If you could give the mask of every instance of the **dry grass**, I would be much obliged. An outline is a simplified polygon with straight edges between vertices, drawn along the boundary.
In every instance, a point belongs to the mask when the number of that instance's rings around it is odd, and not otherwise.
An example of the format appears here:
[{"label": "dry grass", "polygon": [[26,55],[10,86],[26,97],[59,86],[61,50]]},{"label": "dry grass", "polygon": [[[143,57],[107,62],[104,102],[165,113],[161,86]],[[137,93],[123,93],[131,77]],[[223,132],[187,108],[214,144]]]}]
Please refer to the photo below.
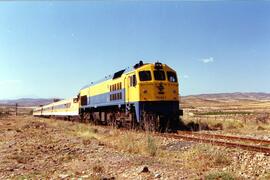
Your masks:
[{"label": "dry grass", "polygon": [[187,124],[191,123],[191,122],[199,124],[202,127],[201,130],[206,130],[202,128],[205,127],[209,127],[209,129],[218,130],[222,130],[223,133],[234,133],[245,134],[264,135],[268,135],[270,132],[270,123],[266,123],[253,121],[243,121],[236,118],[224,119],[223,117],[221,118],[213,117],[203,118],[197,117],[192,120],[193,119],[183,119],[184,123]]},{"label": "dry grass", "polygon": [[182,153],[182,158],[184,159],[185,165],[188,168],[195,169],[203,171],[205,171],[215,167],[224,167],[230,165],[231,161],[230,157],[225,153],[227,152],[222,150],[222,151],[217,149],[210,145],[206,144],[199,144],[195,146],[194,146],[190,149],[189,150]]},{"label": "dry grass", "polygon": [[101,127],[97,127],[87,124],[76,123],[61,121],[57,121],[49,119],[41,119],[40,122],[47,122],[51,126],[55,126],[63,128],[63,129],[67,129],[66,133],[81,137],[84,139],[83,142],[85,144],[91,144],[91,139],[95,139],[109,146],[124,152],[135,154],[140,154],[152,156],[156,156],[158,151],[158,144],[160,144],[159,139],[153,136],[152,134],[143,132],[141,133],[134,131],[124,131],[112,128],[109,130],[105,130]]},{"label": "dry grass", "polygon": [[233,100],[228,99],[225,101],[221,99],[212,100],[193,98],[188,98],[182,102],[184,107],[186,107],[183,119],[187,123],[192,122],[202,124],[206,124],[211,128],[209,129],[222,130],[226,133],[227,132],[245,134],[266,135],[270,133],[270,101],[242,100]]},{"label": "dry grass", "polygon": [[[101,147],[110,151],[120,153],[120,158],[123,155],[134,158],[138,157],[139,161],[144,158],[150,167],[154,166],[154,162],[159,165],[164,164],[170,168],[182,169],[180,171],[195,173],[201,178],[206,179],[230,179],[236,177],[233,175],[239,173],[230,167],[235,166],[234,152],[229,149],[214,146],[207,144],[194,144],[182,145],[188,142],[186,142],[158,137],[157,135],[146,132],[128,131],[104,127],[93,126],[88,124],[76,123],[65,121],[51,119],[33,118],[30,117],[21,121],[16,121],[16,126],[19,126],[23,132],[35,133],[37,137],[43,137],[45,132],[53,133],[54,135],[50,137],[38,142],[42,144],[48,144],[41,150],[48,150],[45,155],[54,156],[54,152],[58,157],[53,159],[70,166],[67,171],[74,172],[78,169],[84,170],[88,169],[92,174],[89,179],[100,179],[111,167],[106,165],[103,160],[90,164],[94,160],[86,161],[87,165],[90,163],[89,167],[82,165],[83,160],[80,155],[92,155],[88,151],[83,153],[79,150],[83,147],[87,147],[84,151],[91,147]],[[21,153],[20,154],[14,153],[10,156],[10,160],[16,163],[25,164],[25,162],[30,162],[32,157],[37,157],[28,150],[25,154]],[[73,139],[80,148],[73,148],[69,145],[70,141],[65,141],[73,153],[66,153],[66,147],[58,146],[64,136]],[[241,128],[240,122],[228,121],[226,126],[222,124],[225,128],[230,127],[235,127],[230,130],[237,130],[246,129],[246,124]],[[43,176],[48,177],[51,175],[39,171],[38,175],[26,174],[17,178],[23,178],[31,179],[31,177]],[[37,149],[33,142],[28,146],[33,149]],[[267,128],[268,124],[260,124],[261,128]],[[60,133],[64,133],[56,139],[52,138]],[[93,158],[102,158],[105,156],[95,156]],[[220,174],[224,168],[226,171]],[[265,179],[270,178],[266,174]],[[266,131],[265,129],[255,131]],[[239,167],[239,172],[243,171]],[[25,143],[22,144],[28,148]],[[103,151],[99,149],[97,152]],[[37,133],[41,131],[44,133]],[[50,148],[55,146],[55,148]]]},{"label": "dry grass", "polygon": [[80,137],[86,138],[90,138],[90,139],[94,138],[95,139],[99,139],[99,137],[97,133],[98,132],[97,129],[93,128],[90,127],[84,124],[79,124],[75,126],[75,134]]},{"label": "dry grass", "polygon": [[270,178],[270,172],[269,172],[260,179],[262,180],[269,180]]},{"label": "dry grass", "polygon": [[211,172],[205,176],[205,180],[232,180],[236,179],[236,177],[230,173],[226,172]]},{"label": "dry grass", "polygon": [[99,174],[105,173],[103,172],[105,171],[103,166],[99,165],[95,165],[92,169],[94,173]]},{"label": "dry grass", "polygon": [[102,141],[107,144],[121,151],[122,151],[135,154],[140,154],[152,156],[156,156],[158,150],[157,143],[157,138],[156,138],[150,134],[140,133],[133,131],[127,131],[121,132],[117,130],[113,130],[109,133],[111,134],[106,135]]},{"label": "dry grass", "polygon": [[157,152],[157,145],[155,143],[155,139],[149,135],[148,134],[147,143],[147,151],[151,156],[155,156]]},{"label": "dry grass", "polygon": [[220,151],[210,145],[197,145],[186,150],[172,151],[167,150],[161,147],[164,145],[164,140],[158,137],[153,134],[145,132],[130,131],[126,131],[115,129],[111,129],[105,133],[101,130],[98,130],[98,127],[92,127],[86,124],[75,124],[73,128],[73,133],[77,136],[85,138],[83,142],[85,144],[91,143],[91,139],[94,138],[105,144],[118,150],[124,152],[134,154],[139,154],[147,156],[160,158],[166,161],[177,161],[180,159],[184,160],[185,166],[188,168],[193,168],[195,169],[209,167],[222,167],[230,164],[230,160],[227,156],[224,151]]}]

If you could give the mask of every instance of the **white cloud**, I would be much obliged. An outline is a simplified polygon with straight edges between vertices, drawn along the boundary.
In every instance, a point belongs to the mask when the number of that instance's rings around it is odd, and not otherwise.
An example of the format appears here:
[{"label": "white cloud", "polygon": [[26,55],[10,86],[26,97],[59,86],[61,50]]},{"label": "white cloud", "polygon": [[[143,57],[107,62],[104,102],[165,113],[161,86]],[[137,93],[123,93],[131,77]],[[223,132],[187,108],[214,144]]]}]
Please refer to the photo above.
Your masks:
[{"label": "white cloud", "polygon": [[206,58],[200,59],[200,61],[206,64],[209,63],[213,63],[214,62],[214,58],[212,57],[208,57],[210,58]]},{"label": "white cloud", "polygon": [[184,79],[188,79],[189,77],[189,75],[184,75],[183,77]]}]

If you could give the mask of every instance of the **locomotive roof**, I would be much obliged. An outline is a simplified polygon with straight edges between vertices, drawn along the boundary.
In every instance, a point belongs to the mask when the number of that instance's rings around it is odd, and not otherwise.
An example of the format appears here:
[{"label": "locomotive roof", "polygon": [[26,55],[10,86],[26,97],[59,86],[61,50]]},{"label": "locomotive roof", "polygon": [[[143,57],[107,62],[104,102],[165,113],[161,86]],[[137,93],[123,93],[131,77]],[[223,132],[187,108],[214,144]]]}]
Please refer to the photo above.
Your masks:
[{"label": "locomotive roof", "polygon": [[99,80],[94,82],[89,83],[91,84],[86,85],[79,90],[81,90],[86,88],[97,84],[108,80],[117,79],[113,77],[116,75],[115,74],[119,73],[121,75],[116,78],[123,76],[122,75],[132,71],[136,69],[133,67],[127,67],[129,68],[123,69],[122,70],[115,72],[117,73],[111,74],[110,74]]},{"label": "locomotive roof", "polygon": [[134,65],[136,66],[125,68],[127,69],[123,69],[119,71],[118,71],[113,74],[108,75],[101,79],[97,81],[93,82],[89,83],[91,84],[86,85],[79,90],[81,90],[86,89],[84,88],[90,87],[99,83],[109,80],[115,79],[121,77],[122,75],[135,70],[136,69],[141,67],[145,65],[149,65],[149,63],[144,63],[141,61],[137,64]]}]

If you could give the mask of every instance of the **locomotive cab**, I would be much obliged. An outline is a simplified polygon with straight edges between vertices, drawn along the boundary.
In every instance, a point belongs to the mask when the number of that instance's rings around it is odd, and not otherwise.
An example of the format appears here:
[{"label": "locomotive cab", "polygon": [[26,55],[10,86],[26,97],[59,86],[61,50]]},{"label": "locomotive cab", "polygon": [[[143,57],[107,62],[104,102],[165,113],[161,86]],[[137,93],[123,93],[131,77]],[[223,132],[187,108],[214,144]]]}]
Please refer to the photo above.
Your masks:
[{"label": "locomotive cab", "polygon": [[96,122],[100,121],[101,123],[114,125],[119,124],[125,126],[136,127],[140,126],[145,129],[154,130],[160,130],[161,128],[176,127],[174,123],[179,121],[179,112],[178,81],[176,72],[168,66],[159,62],[146,64],[140,62],[133,67],[118,71],[111,75],[105,76],[105,78],[101,80],[83,87],[80,91],[78,97],[79,110],[81,118]]},{"label": "locomotive cab", "polygon": [[179,93],[178,86],[177,75],[175,71],[173,70],[168,66],[164,64],[158,63],[154,63],[156,64],[152,64],[146,65],[138,70],[138,81],[140,92],[140,101],[178,101],[178,97]]},{"label": "locomotive cab", "polygon": [[[147,121],[145,118],[155,119],[159,119],[165,122],[159,122],[163,127],[167,126],[168,121],[169,122],[174,124],[170,125],[175,127],[175,125],[179,120],[179,115],[182,115],[182,112],[179,108],[179,97],[178,80],[176,72],[171,68],[165,64],[164,64],[158,62],[154,64],[144,64],[140,63],[140,65],[136,70],[137,91],[138,95],[138,100],[135,104],[136,116],[138,122]],[[137,96],[134,93],[133,96]]]}]

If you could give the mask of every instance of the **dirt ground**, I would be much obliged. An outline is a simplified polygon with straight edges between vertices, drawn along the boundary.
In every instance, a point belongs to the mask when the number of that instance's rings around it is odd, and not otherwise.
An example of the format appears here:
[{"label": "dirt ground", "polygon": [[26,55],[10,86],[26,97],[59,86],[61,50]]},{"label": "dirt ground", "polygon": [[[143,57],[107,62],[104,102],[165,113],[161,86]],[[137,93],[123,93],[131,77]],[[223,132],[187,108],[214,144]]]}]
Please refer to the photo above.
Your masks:
[{"label": "dirt ground", "polygon": [[[139,155],[130,154],[116,150],[106,145],[94,138],[85,138],[74,135],[72,127],[69,129],[64,129],[60,126],[67,128],[66,122],[58,122],[56,126],[36,118],[26,117],[22,118],[18,118],[0,119],[0,179],[13,178],[11,179],[51,178],[55,179],[62,178],[80,177],[87,179],[124,179],[128,178],[133,179],[140,179],[142,178],[151,179],[155,177],[159,177],[161,172],[164,178],[174,177],[186,177],[190,176],[188,171],[184,171],[170,163],[165,164],[153,158]],[[146,165],[149,169],[150,173],[145,173],[141,172]],[[72,122],[70,126],[74,125]]]},{"label": "dirt ground", "polygon": [[11,117],[0,119],[0,179],[70,179],[74,178],[87,179],[266,179],[270,178],[270,157],[264,154],[244,151],[236,149],[229,149],[207,145],[200,145],[189,142],[172,140],[156,137],[156,134],[149,134],[141,132],[126,131],[105,127],[98,127],[90,125],[51,119],[37,118],[29,116]]}]

